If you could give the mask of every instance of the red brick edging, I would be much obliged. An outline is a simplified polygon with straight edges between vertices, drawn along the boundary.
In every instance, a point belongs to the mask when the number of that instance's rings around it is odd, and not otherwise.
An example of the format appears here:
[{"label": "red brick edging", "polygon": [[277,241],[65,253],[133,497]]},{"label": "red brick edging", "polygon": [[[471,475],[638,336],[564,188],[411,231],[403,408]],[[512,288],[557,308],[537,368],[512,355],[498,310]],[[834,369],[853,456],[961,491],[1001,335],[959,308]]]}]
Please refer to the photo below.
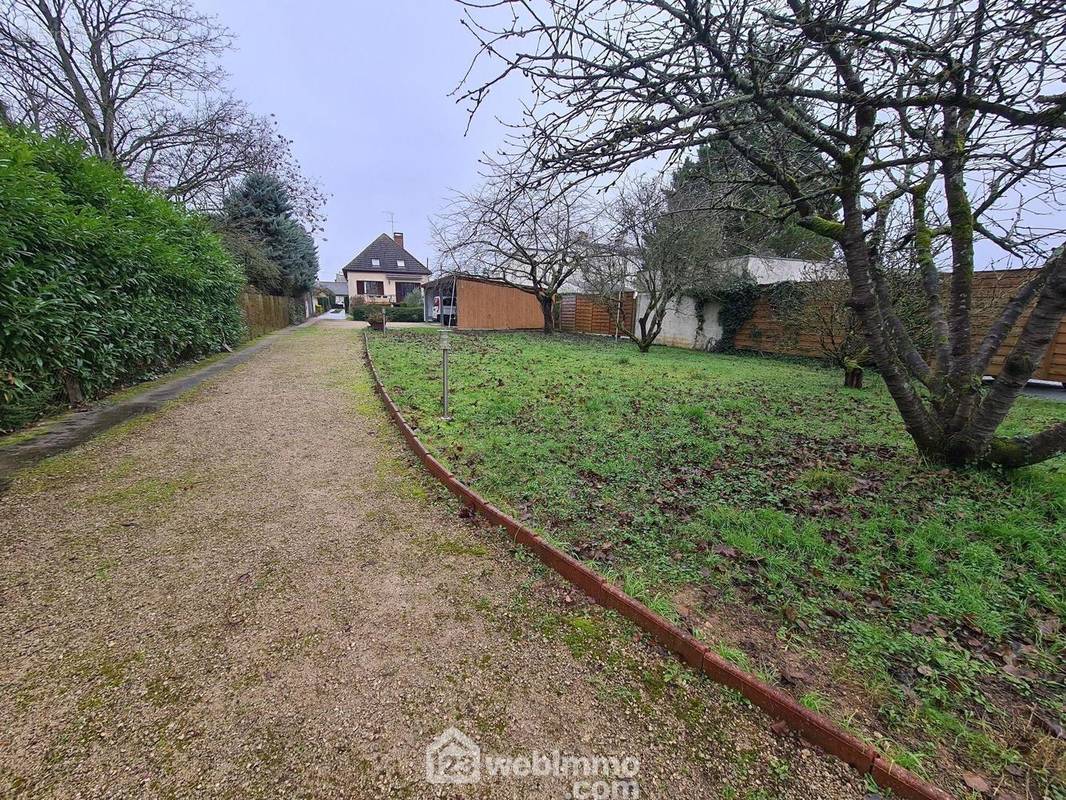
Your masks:
[{"label": "red brick edging", "polygon": [[878,785],[908,800],[952,800],[950,795],[890,761],[873,748],[845,731],[824,716],[808,709],[787,694],[762,682],[723,658],[690,635],[630,597],[574,558],[548,543],[531,530],[492,505],[460,481],[426,450],[384,388],[370,354],[367,338],[364,331],[364,354],[377,392],[383,401],[390,417],[427,470],[466,505],[494,525],[504,528],[514,541],[530,550],[542,561],[598,604],[615,611],[633,622],[692,667],[717,682],[735,690],[772,717],[783,722],[810,743],[847,763],[863,775],[869,774]]}]

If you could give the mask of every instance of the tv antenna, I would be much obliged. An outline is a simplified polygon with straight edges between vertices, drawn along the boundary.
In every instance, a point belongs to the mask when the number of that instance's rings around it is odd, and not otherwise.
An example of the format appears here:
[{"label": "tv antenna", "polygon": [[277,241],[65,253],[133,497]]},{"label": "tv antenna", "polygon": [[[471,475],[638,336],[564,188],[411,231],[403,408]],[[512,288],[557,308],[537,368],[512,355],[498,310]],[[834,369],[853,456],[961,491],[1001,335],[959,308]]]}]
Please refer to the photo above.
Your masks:
[{"label": "tv antenna", "polygon": [[390,211],[383,211],[382,213],[386,216],[389,222],[390,229],[390,233],[394,235],[395,233],[395,214]]}]

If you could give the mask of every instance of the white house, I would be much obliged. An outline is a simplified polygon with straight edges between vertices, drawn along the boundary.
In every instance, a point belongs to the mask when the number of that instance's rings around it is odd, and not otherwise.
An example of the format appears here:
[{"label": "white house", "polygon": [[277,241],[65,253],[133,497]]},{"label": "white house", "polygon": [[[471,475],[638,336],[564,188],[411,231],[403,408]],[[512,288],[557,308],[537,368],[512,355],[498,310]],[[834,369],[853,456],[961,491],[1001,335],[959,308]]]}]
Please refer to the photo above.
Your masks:
[{"label": "white house", "polygon": [[404,248],[403,233],[397,232],[391,237],[383,233],[373,241],[349,262],[342,270],[344,278],[347,282],[347,292],[350,302],[385,303],[400,303],[411,291],[418,290],[428,279],[430,272],[421,262]]}]

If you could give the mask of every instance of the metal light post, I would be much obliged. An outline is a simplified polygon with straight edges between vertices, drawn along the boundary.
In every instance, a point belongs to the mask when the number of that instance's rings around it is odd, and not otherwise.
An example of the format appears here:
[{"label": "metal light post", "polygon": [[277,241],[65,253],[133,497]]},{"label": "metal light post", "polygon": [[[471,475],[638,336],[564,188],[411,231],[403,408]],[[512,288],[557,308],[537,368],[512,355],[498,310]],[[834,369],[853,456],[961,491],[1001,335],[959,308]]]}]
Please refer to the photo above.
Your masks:
[{"label": "metal light post", "polygon": [[443,414],[442,419],[446,420],[450,420],[449,409],[449,376],[448,371],[450,346],[448,329],[442,329],[441,332],[440,344],[442,353],[442,398]]}]

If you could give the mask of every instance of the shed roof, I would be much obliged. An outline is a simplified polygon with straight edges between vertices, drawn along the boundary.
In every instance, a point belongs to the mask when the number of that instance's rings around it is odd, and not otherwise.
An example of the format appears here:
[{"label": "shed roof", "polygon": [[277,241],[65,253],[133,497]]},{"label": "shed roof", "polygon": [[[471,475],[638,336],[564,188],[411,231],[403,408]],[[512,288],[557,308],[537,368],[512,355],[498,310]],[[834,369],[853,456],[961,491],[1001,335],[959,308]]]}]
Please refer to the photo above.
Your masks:
[{"label": "shed roof", "polygon": [[505,281],[487,278],[479,276],[456,272],[454,273],[448,273],[422,285],[424,289],[430,289],[435,287],[442,282],[454,279],[497,285],[502,287],[511,288],[528,293],[534,293],[534,288],[531,286],[525,286],[509,283]]}]

